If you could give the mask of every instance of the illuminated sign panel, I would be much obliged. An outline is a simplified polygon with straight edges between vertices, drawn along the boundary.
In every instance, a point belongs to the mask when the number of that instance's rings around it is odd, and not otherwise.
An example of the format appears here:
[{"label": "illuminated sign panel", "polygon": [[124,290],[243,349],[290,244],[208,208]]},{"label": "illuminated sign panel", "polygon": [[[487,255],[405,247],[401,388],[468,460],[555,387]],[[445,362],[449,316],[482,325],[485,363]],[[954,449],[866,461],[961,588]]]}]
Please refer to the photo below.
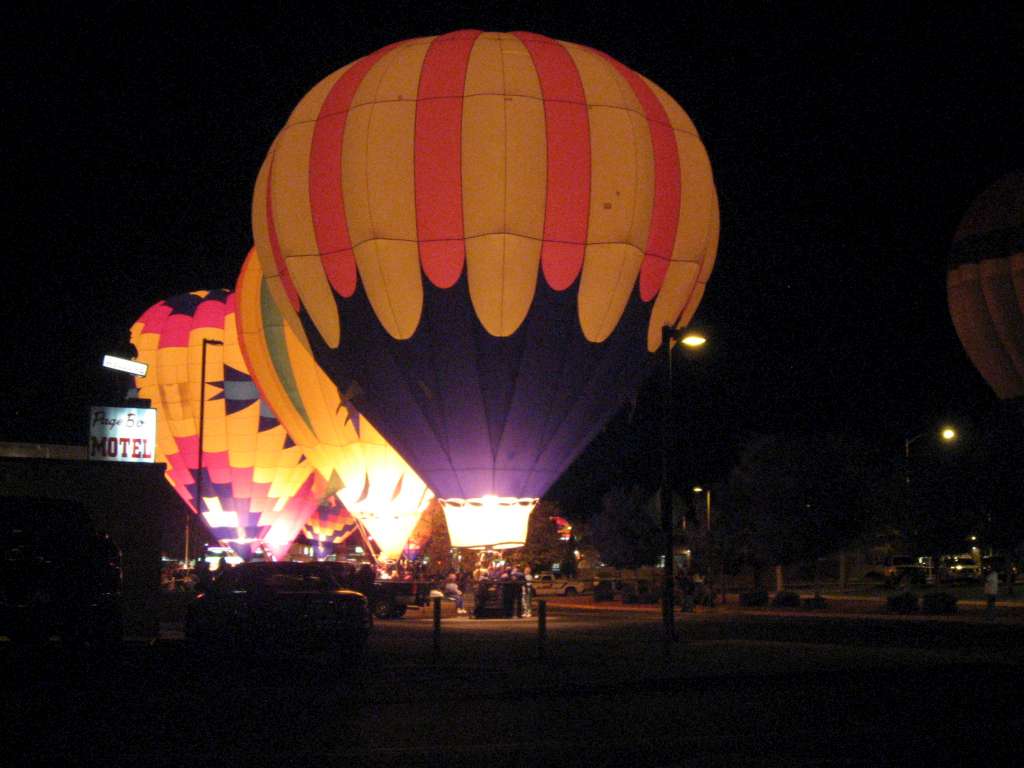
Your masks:
[{"label": "illuminated sign panel", "polygon": [[157,418],[155,409],[114,407],[93,407],[90,412],[89,460],[153,463],[156,447],[156,430]]},{"label": "illuminated sign panel", "polygon": [[134,360],[130,360],[110,355],[105,355],[102,363],[104,367],[110,369],[128,373],[140,377],[145,377],[148,371],[148,364]]}]

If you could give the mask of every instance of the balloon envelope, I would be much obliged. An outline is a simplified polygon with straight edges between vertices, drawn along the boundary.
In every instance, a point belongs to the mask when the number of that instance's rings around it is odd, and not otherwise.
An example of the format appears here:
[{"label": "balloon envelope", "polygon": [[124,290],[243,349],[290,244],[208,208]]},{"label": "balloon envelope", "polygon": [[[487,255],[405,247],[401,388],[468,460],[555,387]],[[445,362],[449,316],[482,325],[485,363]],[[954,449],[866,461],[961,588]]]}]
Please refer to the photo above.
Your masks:
[{"label": "balloon envelope", "polygon": [[[135,379],[140,397],[149,399],[157,412],[157,459],[167,464],[166,478],[194,512],[198,509],[215,538],[247,560],[263,547],[282,557],[319,500],[313,468],[260,398],[243,361],[236,332],[234,294],[224,290],[192,292],[160,302],[147,310],[131,328],[131,339],[138,352],[138,360],[149,365],[147,376]],[[203,409],[201,499],[197,506],[201,397],[207,398]],[[220,342],[207,345],[206,371],[202,370],[203,340]]]},{"label": "balloon envelope", "polygon": [[1001,178],[976,199],[960,224],[954,237],[947,282],[950,313],[957,332],[970,359],[1001,400],[1024,398],[1024,173],[1016,172]]},{"label": "balloon envelope", "polygon": [[354,536],[357,541],[362,539],[357,521],[340,502],[336,496],[327,496],[303,525],[302,536],[315,548],[318,559],[323,559],[335,551],[337,545],[350,541]]},{"label": "balloon envelope", "polygon": [[662,327],[687,325],[697,308],[713,266],[718,236],[718,208],[709,160],[691,120],[677,103],[654,83],[598,51],[535,34],[462,32],[404,41],[375,52],[328,76],[302,99],[271,148],[257,178],[253,202],[253,233],[269,289],[285,320],[308,345],[321,367],[444,500],[453,544],[513,546],[524,543],[529,510],[636,388],[662,342]]},{"label": "balloon envelope", "polygon": [[397,560],[405,547],[411,533],[433,494],[408,464],[340,392],[315,361],[299,336],[285,323],[269,295],[258,259],[251,252],[245,262],[237,284],[239,336],[245,358],[264,399],[331,489],[374,538],[384,559]]}]

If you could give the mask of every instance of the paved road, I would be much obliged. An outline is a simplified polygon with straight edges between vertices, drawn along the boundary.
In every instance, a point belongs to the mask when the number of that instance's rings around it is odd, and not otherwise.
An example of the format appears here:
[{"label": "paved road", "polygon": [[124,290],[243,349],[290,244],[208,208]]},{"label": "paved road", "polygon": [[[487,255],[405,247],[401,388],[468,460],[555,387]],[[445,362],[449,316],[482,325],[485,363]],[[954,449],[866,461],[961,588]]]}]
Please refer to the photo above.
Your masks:
[{"label": "paved road", "polygon": [[1019,623],[740,613],[722,610],[679,617],[681,642],[666,653],[656,612],[596,612],[579,606],[551,607],[544,661],[539,660],[536,621],[445,619],[440,658],[434,659],[433,622],[412,612],[404,619],[378,623],[365,659],[358,661],[331,658],[239,660],[216,665],[188,655],[180,642],[129,643],[112,662],[69,657],[56,646],[31,655],[0,643],[4,677],[3,712],[15,763],[34,757],[64,764],[200,764],[213,760],[244,765],[322,764],[409,766],[644,765],[886,765],[901,761],[945,763],[988,755],[990,765],[1018,765],[1004,747],[1020,744],[1024,635]]}]

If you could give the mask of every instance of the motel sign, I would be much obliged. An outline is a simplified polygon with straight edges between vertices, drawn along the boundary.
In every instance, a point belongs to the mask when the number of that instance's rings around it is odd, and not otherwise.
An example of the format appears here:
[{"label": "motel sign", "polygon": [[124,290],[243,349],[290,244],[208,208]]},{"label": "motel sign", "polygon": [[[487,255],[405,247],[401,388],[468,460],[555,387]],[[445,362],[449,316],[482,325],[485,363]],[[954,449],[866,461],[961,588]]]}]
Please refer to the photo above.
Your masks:
[{"label": "motel sign", "polygon": [[90,410],[89,460],[153,463],[156,445],[156,410],[148,408],[94,407]]}]

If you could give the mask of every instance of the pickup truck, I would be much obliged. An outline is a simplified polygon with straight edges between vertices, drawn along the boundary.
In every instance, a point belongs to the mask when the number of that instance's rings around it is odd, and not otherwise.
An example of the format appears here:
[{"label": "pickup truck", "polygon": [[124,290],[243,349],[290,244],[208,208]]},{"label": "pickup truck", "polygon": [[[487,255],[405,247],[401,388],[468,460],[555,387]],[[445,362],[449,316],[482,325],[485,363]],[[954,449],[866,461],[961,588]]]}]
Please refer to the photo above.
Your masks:
[{"label": "pickup truck", "polygon": [[408,606],[413,605],[422,606],[427,604],[431,585],[430,582],[422,581],[392,580],[376,580],[367,595],[374,617],[380,619],[399,618],[405,614]]},{"label": "pickup truck", "polygon": [[371,612],[376,619],[398,618],[404,615],[409,605],[426,605],[431,583],[423,581],[374,579],[372,567],[358,567],[354,564],[345,562],[328,563],[334,571],[340,583],[365,595],[368,599]]},{"label": "pickup truck", "polygon": [[541,572],[534,576],[532,583],[535,594],[542,597],[551,595],[568,596],[589,593],[593,588],[593,583],[583,580],[559,575],[549,572]]}]

